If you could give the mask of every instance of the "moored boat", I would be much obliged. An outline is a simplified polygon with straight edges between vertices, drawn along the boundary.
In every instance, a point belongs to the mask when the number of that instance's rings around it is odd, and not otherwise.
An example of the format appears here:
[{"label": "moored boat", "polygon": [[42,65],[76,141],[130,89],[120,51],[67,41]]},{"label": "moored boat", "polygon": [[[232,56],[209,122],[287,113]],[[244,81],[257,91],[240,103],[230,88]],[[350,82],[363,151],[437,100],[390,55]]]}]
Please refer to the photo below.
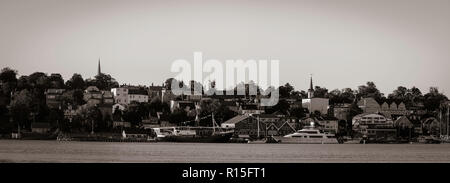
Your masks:
[{"label": "moored boat", "polygon": [[319,130],[314,127],[314,123],[311,123],[311,125],[304,128],[303,129],[296,132],[277,139],[278,140],[282,143],[295,144],[337,144],[339,143],[337,139],[334,134],[324,133],[320,132],[320,130]]},{"label": "moored boat", "polygon": [[217,124],[214,119],[214,117],[212,114],[212,123],[213,123],[212,127],[203,127],[199,126],[193,127],[186,126],[172,127],[152,128],[155,134],[158,141],[169,142],[185,142],[208,143],[223,143],[228,142],[232,136],[234,132],[220,127]]}]

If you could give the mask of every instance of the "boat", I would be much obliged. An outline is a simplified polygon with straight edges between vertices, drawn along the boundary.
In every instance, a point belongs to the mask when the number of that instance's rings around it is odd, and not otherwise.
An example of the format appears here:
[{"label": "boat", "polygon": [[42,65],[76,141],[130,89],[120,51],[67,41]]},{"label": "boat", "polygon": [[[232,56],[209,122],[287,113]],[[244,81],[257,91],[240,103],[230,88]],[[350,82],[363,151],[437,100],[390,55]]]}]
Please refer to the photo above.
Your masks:
[{"label": "boat", "polygon": [[363,138],[359,138],[343,137],[345,138],[341,138],[339,142],[339,143],[344,144],[362,144],[363,142]]},{"label": "boat", "polygon": [[321,132],[321,131],[314,127],[314,122],[311,122],[311,126],[307,126],[300,130],[296,132],[279,138],[280,143],[297,144],[337,144],[339,143],[337,139],[334,134],[324,133]]},{"label": "boat", "polygon": [[207,143],[223,143],[228,142],[234,133],[235,131],[222,128],[218,126],[214,119],[214,117],[212,114],[212,120],[213,124],[212,127],[203,127],[199,126],[195,127],[185,126],[169,127],[153,128],[151,129],[155,132],[157,141],[168,142],[184,142]]},{"label": "boat", "polygon": [[281,141],[281,140],[274,138],[276,137],[270,136],[262,139],[255,140],[251,140],[247,142],[250,144],[257,144],[272,143],[280,143]]},{"label": "boat", "polygon": [[432,136],[421,136],[417,138],[417,143],[428,144],[440,144],[441,142],[441,140],[436,137]]}]

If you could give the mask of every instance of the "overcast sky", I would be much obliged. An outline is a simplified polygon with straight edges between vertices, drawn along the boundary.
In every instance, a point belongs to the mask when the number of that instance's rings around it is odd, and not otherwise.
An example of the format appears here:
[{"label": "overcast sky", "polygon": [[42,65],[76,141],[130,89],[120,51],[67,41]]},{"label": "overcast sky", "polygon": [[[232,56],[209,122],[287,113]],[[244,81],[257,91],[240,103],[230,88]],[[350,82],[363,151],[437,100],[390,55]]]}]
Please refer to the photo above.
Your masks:
[{"label": "overcast sky", "polygon": [[389,93],[400,85],[408,87],[417,86],[425,93],[430,86],[436,86],[447,95],[450,91],[450,0],[338,0],[284,1],[209,1],[197,1],[179,0],[175,1],[95,0],[0,0],[0,66],[18,70],[20,75],[27,75],[37,71],[52,73],[60,72],[66,81],[74,73],[79,73],[88,78],[96,75],[98,58],[101,57],[102,71],[110,74],[121,83],[140,84],[149,85],[153,82],[159,84],[176,74],[170,72],[171,63],[177,59],[193,60],[193,51],[202,51],[204,59],[275,59],[280,60],[280,83],[290,82],[297,90],[308,90],[309,74],[313,72],[315,84],[331,89],[348,87],[354,88],[368,81],[374,81],[382,92]]}]

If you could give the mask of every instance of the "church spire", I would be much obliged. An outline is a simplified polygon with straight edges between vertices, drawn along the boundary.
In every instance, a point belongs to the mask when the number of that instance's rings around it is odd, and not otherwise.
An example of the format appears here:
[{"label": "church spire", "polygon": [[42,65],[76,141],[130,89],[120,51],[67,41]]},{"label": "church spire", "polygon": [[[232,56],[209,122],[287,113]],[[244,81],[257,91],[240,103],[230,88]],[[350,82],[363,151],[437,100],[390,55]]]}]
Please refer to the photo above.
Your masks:
[{"label": "church spire", "polygon": [[99,57],[98,64],[98,74],[96,75],[101,75],[101,68],[100,63],[100,59]]},{"label": "church spire", "polygon": [[313,98],[314,96],[314,90],[313,83],[312,74],[310,74],[310,88],[308,90],[308,98]]}]

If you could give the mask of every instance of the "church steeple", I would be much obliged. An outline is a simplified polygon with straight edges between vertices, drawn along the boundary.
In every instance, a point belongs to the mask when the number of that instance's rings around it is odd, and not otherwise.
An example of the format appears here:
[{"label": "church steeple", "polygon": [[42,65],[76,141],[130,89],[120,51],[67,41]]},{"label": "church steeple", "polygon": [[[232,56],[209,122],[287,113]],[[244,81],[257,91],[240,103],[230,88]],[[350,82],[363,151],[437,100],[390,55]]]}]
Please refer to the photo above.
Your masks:
[{"label": "church steeple", "polygon": [[310,88],[308,90],[308,98],[313,98],[314,96],[314,89],[313,84],[312,73],[310,76]]},{"label": "church steeple", "polygon": [[98,74],[96,75],[101,75],[101,70],[100,59],[99,57],[98,64]]}]

